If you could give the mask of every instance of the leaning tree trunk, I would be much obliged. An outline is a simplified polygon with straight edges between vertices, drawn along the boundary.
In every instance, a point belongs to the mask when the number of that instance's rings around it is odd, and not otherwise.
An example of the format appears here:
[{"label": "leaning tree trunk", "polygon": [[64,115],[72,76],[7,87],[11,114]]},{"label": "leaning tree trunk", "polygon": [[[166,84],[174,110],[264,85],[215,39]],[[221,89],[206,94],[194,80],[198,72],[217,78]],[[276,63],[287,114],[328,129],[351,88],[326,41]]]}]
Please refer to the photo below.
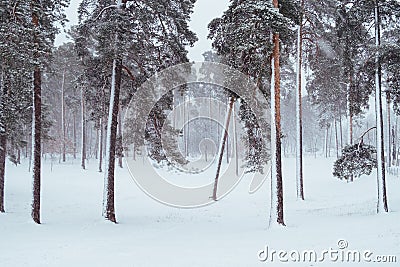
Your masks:
[{"label": "leaning tree trunk", "polygon": [[227,141],[229,128],[231,117],[233,106],[235,101],[234,97],[231,97],[230,100],[228,113],[226,119],[225,129],[222,141],[220,150],[219,151],[219,157],[217,167],[216,177],[215,178],[213,191],[213,195],[212,197],[214,201],[217,201],[217,192],[218,182],[220,174],[221,164],[222,164],[223,156],[225,148],[225,145]]},{"label": "leaning tree trunk", "polygon": [[[273,36],[274,49],[273,50],[271,66],[272,66],[271,89],[271,121],[272,119],[271,128],[271,161],[272,165],[271,176],[271,201],[270,224],[276,223],[279,225],[285,225],[284,221],[283,198],[282,160],[281,159],[281,126],[280,103],[280,48],[279,50],[280,40],[279,33],[274,33]],[[278,0],[273,0],[274,7],[278,9]]]},{"label": "leaning tree trunk", "polygon": [[[303,36],[303,22],[301,17],[300,23],[298,27],[297,64],[297,86],[296,109],[296,135],[297,139],[296,146],[296,180],[297,198],[303,200],[304,200],[303,169],[303,145],[302,122],[302,58]],[[301,0],[301,9],[304,10],[304,0]]]},{"label": "leaning tree trunk", "polygon": [[376,112],[377,134],[377,163],[378,167],[377,174],[377,196],[377,212],[388,212],[387,198],[386,193],[385,168],[384,153],[384,135],[383,120],[381,88],[382,76],[382,68],[381,68],[379,51],[380,45],[380,20],[379,1],[375,0],[375,39],[376,43],[375,66],[375,78]]},{"label": "leaning tree trunk", "polygon": [[[0,132],[0,212],[3,213],[5,212],[4,199],[5,175],[5,170],[6,150],[6,139],[7,141],[5,129],[2,130],[5,130]],[[4,125],[0,125],[2,127],[4,127]]]},{"label": "leaning tree trunk", "polygon": [[[5,176],[5,171],[6,151],[6,146],[7,140],[6,131],[6,127],[5,123],[4,114],[0,114],[0,212],[3,213],[5,212],[4,198]],[[5,83],[6,78],[4,72],[4,71],[1,72],[0,83],[0,108],[5,109],[6,104],[5,102],[7,91]]]}]

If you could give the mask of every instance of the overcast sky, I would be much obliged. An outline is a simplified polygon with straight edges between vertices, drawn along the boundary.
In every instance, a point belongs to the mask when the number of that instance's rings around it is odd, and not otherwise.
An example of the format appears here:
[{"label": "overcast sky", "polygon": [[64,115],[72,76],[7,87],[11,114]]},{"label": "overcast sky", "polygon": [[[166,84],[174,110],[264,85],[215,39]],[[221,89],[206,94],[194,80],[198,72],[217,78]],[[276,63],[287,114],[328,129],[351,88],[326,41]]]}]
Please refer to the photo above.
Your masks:
[{"label": "overcast sky", "polygon": [[[188,48],[189,52],[189,57],[191,61],[203,61],[202,53],[206,51],[211,49],[211,41],[207,39],[208,32],[207,25],[213,18],[221,16],[223,12],[227,9],[229,0],[197,0],[192,17],[190,24],[191,29],[197,34],[199,40],[193,48]],[[73,25],[78,23],[77,15],[77,9],[79,4],[82,0],[71,0],[71,4],[67,10],[67,17],[69,21],[68,26]],[[64,34],[60,34],[56,39],[56,45],[59,45],[68,40]]]}]

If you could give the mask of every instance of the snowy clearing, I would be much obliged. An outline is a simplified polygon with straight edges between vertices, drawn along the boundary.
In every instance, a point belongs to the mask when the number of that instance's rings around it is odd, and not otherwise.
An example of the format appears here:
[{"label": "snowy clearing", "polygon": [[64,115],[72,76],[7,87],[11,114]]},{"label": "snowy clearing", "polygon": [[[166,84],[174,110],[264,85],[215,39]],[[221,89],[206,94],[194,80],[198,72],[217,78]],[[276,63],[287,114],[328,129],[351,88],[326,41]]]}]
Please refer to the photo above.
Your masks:
[{"label": "snowy clearing", "polygon": [[[396,192],[400,185],[400,178],[388,176],[388,192],[390,213],[376,216],[376,173],[362,177],[353,183],[342,182],[332,177],[331,172],[333,159],[323,159],[305,158],[305,202],[296,201],[295,174],[295,158],[284,158],[285,221],[288,227],[268,229],[268,217],[270,205],[269,179],[253,196],[248,194],[249,181],[245,177],[230,195],[215,204],[197,209],[179,209],[166,206],[150,198],[136,186],[126,169],[117,168],[116,179],[116,199],[117,225],[105,221],[101,216],[102,205],[103,174],[97,172],[95,160],[90,162],[86,171],[75,168],[79,161],[53,165],[52,170],[49,162],[44,162],[42,190],[42,225],[36,225],[30,219],[31,179],[27,163],[19,167],[7,164],[6,214],[0,214],[0,266],[234,266],[276,266],[277,262],[260,262],[257,255],[266,245],[273,250],[314,250],[318,252],[331,248],[337,249],[337,242],[342,239],[348,241],[349,249],[370,250],[376,255],[395,255],[400,261],[400,212],[400,197]],[[330,261],[322,263],[288,263],[295,266],[333,266]],[[352,266],[355,264],[338,262],[338,266]],[[386,264],[371,263],[367,266],[382,266]],[[398,266],[395,262],[387,266]]]}]

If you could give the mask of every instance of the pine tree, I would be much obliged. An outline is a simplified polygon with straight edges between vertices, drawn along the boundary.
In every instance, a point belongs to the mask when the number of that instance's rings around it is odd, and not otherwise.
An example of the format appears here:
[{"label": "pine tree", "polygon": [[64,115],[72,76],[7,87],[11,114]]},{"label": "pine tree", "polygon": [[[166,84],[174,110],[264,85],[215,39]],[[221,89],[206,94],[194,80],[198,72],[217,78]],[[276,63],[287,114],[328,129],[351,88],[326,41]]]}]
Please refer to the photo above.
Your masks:
[{"label": "pine tree", "polygon": [[[283,216],[283,194],[281,170],[281,154],[280,101],[280,63],[279,59],[280,53],[280,36],[284,43],[293,43],[294,35],[291,29],[291,25],[298,22],[299,9],[297,3],[290,1],[275,1],[269,2],[254,0],[248,1],[232,1],[228,9],[221,18],[214,19],[209,25],[210,37],[213,41],[213,47],[223,58],[222,62],[238,69],[253,79],[264,95],[268,98],[268,84],[271,82],[271,104],[273,125],[272,142],[273,171],[272,176],[273,182],[272,198],[271,221],[284,225]],[[260,170],[269,157],[264,157],[265,146],[259,144],[259,141],[265,144],[266,140],[259,140],[259,125],[256,121],[263,118],[255,118],[243,104],[241,108],[242,119],[248,131],[248,136],[252,139],[249,143],[251,147],[247,150],[257,152],[251,156],[247,156],[247,166],[255,166],[254,170]],[[273,78],[275,82],[271,81],[271,69]],[[273,34],[273,42],[270,41]]]},{"label": "pine tree", "polygon": [[41,179],[41,156],[42,114],[41,87],[42,72],[41,69],[46,60],[44,56],[47,53],[51,52],[51,48],[54,41],[55,35],[58,31],[58,29],[55,25],[56,22],[63,22],[66,16],[62,13],[62,9],[68,4],[68,0],[46,1],[31,0],[30,12],[32,20],[32,42],[34,47],[33,54],[33,58],[35,62],[33,73],[33,108],[32,131],[32,148],[33,170],[33,184],[32,217],[35,222],[40,224],[40,201]]},{"label": "pine tree", "polygon": [[[114,200],[114,171],[118,110],[120,104],[128,103],[135,90],[144,80],[160,70],[178,63],[187,62],[185,46],[193,44],[196,39],[195,35],[189,30],[187,23],[193,8],[193,1],[130,1],[99,1],[85,0],[80,7],[80,15],[81,23],[79,29],[80,33],[77,37],[77,43],[85,45],[77,52],[83,57],[83,61],[98,60],[104,71],[112,65],[112,75],[105,73],[106,83],[111,85],[110,96],[110,104],[108,108],[107,144],[104,198],[104,210],[103,214],[107,219],[115,222]],[[165,103],[158,105],[149,116],[151,123],[147,124],[147,138],[152,145],[150,157],[160,160],[166,160],[165,155],[160,158],[156,158],[163,150],[155,149],[161,142],[161,137],[156,134],[161,128],[165,119],[165,109],[170,109],[172,98],[164,98]],[[122,86],[126,87],[130,83],[130,90],[121,90]],[[91,70],[92,66],[87,64],[87,71]],[[96,57],[89,49],[96,51]],[[141,130],[134,134],[143,134]],[[88,80],[86,76],[84,80],[87,84]],[[139,148],[135,143],[135,150]],[[94,87],[99,91],[99,86]],[[109,43],[110,37],[113,41]],[[132,119],[132,124],[136,123]],[[131,125],[134,129],[136,125]]]}]

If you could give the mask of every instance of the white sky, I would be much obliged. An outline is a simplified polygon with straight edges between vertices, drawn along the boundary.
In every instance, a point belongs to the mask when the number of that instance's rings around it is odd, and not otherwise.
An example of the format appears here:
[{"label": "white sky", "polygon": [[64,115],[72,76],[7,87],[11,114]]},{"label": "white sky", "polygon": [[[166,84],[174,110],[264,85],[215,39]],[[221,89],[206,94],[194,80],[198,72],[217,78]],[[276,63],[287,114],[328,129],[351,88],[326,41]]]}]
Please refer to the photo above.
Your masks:
[{"label": "white sky", "polygon": [[[210,21],[214,18],[221,16],[223,12],[227,9],[229,0],[197,0],[192,17],[190,24],[191,29],[197,34],[199,40],[193,48],[188,47],[189,53],[189,57],[191,61],[203,61],[202,53],[208,50],[211,50],[211,41],[207,39],[208,31],[207,26]],[[74,25],[78,23],[77,14],[77,9],[79,4],[82,0],[71,0],[71,4],[67,10],[67,17],[69,21],[67,25],[68,29],[70,25]],[[55,42],[56,46],[68,41],[66,34],[63,33],[58,35]]]}]

